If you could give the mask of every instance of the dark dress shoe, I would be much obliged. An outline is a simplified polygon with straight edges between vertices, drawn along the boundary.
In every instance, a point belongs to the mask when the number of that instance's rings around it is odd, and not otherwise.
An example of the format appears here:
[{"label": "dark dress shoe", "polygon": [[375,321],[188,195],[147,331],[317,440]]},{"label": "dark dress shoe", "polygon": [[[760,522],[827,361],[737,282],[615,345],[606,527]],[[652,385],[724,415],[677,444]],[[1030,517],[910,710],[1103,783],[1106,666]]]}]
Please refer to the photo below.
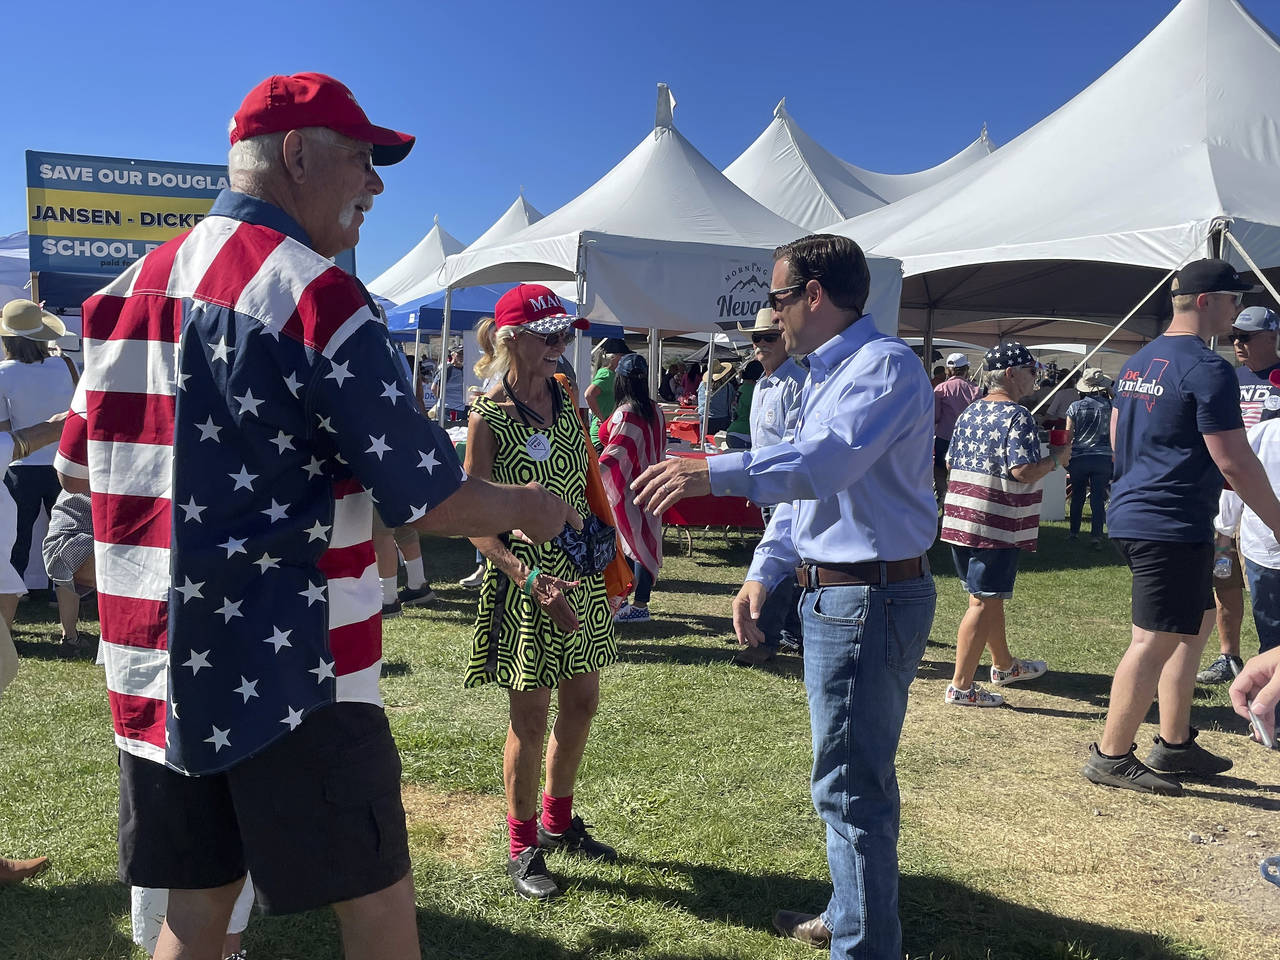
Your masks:
[{"label": "dark dress shoe", "polygon": [[615,849],[594,839],[589,832],[591,825],[584,823],[581,817],[574,815],[569,828],[562,834],[552,834],[546,831],[540,821],[537,828],[537,836],[539,847],[548,851],[560,850],[574,853],[588,858],[611,863],[619,859]]},{"label": "dark dress shoe", "polygon": [[825,926],[820,915],[813,915],[785,910],[776,912],[773,919],[773,926],[783,936],[800,941],[812,947],[824,949],[829,947],[831,942],[831,931]]},{"label": "dark dress shoe", "polygon": [[514,858],[510,858],[507,864],[507,872],[512,881],[515,892],[523,897],[539,900],[548,900],[558,896],[561,892],[555,880],[547,870],[542,850],[536,847],[528,847]]}]

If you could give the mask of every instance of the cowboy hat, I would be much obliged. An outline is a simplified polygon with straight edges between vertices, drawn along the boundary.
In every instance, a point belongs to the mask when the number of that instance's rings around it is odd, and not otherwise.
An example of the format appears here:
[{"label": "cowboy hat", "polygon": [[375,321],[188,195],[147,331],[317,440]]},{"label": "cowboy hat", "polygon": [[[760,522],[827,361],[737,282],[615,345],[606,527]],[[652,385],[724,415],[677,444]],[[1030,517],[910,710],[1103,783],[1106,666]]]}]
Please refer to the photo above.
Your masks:
[{"label": "cowboy hat", "polygon": [[711,377],[711,383],[713,388],[717,388],[733,375],[735,368],[732,363],[722,361],[718,362]]},{"label": "cowboy hat", "polygon": [[748,334],[758,332],[777,332],[778,328],[774,325],[774,311],[767,306],[757,312],[754,323],[748,327],[740,323],[736,325],[739,332]]},{"label": "cowboy hat", "polygon": [[45,341],[56,339],[66,334],[66,327],[58,317],[45,311],[37,304],[32,301],[23,299],[15,299],[5,304],[0,319],[0,335],[22,337],[29,339]]}]

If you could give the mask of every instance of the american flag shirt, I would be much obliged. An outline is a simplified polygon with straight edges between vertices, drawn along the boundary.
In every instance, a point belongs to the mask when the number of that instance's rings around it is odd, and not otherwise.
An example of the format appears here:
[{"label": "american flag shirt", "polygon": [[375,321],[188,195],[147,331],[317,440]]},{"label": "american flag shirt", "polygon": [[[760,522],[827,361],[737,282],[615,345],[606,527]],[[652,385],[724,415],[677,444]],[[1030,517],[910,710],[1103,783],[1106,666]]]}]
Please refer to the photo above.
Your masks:
[{"label": "american flag shirt", "polygon": [[373,504],[390,527],[419,518],[458,489],[465,476],[446,434],[420,414],[386,331],[360,283],[310,248],[302,229],[279,208],[244,194],[224,190],[202,223],[147,255],[84,304],[84,367],[55,463],[62,474],[87,479],[91,488],[102,644],[116,742],[121,749],[195,776],[228,769],[294,729],[312,711],[340,700],[380,704],[381,594],[371,537]]},{"label": "american flag shirt", "polygon": [[1036,550],[1042,494],[1040,482],[1022,483],[1012,479],[1010,468],[1042,460],[1037,425],[1028,410],[1017,403],[977,400],[966,407],[957,419],[946,458],[950,468],[940,540],[970,548],[1016,548]]}]

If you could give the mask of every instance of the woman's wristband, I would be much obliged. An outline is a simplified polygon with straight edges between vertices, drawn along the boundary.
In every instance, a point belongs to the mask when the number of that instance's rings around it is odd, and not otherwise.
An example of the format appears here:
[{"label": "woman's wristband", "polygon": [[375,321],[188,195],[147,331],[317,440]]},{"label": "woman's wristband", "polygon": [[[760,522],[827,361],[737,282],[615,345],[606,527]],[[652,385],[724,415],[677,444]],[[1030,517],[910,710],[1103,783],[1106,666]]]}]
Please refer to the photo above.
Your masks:
[{"label": "woman's wristband", "polygon": [[541,569],[536,566],[531,569],[524,582],[522,590],[526,596],[532,596],[532,587],[535,580],[541,573]]}]

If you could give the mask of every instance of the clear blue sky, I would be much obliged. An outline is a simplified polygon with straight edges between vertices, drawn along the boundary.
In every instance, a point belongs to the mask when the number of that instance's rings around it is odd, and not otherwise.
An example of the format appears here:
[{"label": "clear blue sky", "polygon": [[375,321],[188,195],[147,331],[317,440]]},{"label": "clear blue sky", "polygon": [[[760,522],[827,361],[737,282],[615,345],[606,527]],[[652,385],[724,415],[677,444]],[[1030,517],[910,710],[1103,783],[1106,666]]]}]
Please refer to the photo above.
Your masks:
[{"label": "clear blue sky", "polygon": [[[419,136],[408,160],[384,171],[387,188],[365,226],[358,252],[359,273],[369,280],[418,242],[438,213],[442,226],[466,244],[491,224],[524,187],[530,203],[547,214],[596,180],[651,131],[657,82],[666,81],[677,96],[676,125],[716,166],[725,167],[766,127],[778,98],[817,142],[848,161],[884,172],[906,172],[939,163],[975,139],[984,121],[999,144],[1008,141],[1069,100],[1138,43],[1174,5],[1173,0],[912,0],[896,3],[854,0],[767,4],[751,0],[668,3],[530,2],[394,3],[372,0],[337,2],[111,3],[65,0],[52,4],[11,3],[3,18],[13,52],[6,75],[6,126],[0,158],[0,235],[26,228],[24,149],[195,162],[225,162],[227,122],[249,88],[269,74],[315,70],[332,74],[351,86],[372,120]],[[1252,0],[1245,5],[1273,32],[1280,32],[1280,0]]]}]

